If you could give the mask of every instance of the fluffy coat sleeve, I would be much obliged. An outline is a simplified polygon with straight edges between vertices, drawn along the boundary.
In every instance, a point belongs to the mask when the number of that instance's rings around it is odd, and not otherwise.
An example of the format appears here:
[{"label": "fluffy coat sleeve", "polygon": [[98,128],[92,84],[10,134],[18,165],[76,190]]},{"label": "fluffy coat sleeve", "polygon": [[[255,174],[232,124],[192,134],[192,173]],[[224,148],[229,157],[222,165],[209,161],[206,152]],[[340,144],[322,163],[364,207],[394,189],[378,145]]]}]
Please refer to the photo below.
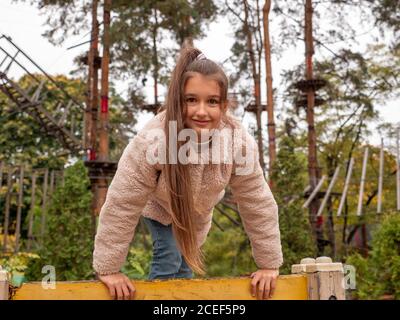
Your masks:
[{"label": "fluffy coat sleeve", "polygon": [[244,228],[251,242],[252,252],[255,262],[260,269],[274,269],[278,268],[282,265],[283,261],[280,236],[278,210],[278,206],[264,177],[262,169],[259,162],[259,156],[257,144],[254,138],[246,130],[243,134],[242,145],[238,147],[242,155],[235,155],[234,164],[229,184],[234,198],[237,203]]},{"label": "fluffy coat sleeve", "polygon": [[109,187],[105,202],[100,212],[97,230],[95,238],[93,257],[93,268],[98,274],[102,275],[118,273],[125,262],[132,239],[142,211],[147,202],[149,195],[155,190],[157,182],[157,171],[154,166],[149,163],[146,158],[146,152],[148,144],[144,136],[139,133],[133,139],[125,149],[119,161],[116,173]]}]

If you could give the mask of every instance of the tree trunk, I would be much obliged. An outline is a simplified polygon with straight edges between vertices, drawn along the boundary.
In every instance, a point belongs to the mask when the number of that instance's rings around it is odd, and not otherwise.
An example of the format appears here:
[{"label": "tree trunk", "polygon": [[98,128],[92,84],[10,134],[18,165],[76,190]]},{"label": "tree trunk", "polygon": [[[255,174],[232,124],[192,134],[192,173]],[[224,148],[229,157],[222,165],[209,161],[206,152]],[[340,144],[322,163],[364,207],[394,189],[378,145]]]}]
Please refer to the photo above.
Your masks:
[{"label": "tree trunk", "polygon": [[271,50],[269,30],[269,15],[271,4],[271,0],[266,0],[263,9],[264,42],[265,57],[266,71],[266,81],[267,103],[268,127],[268,144],[269,162],[269,166],[268,173],[270,188],[273,184],[270,177],[272,172],[272,168],[274,163],[276,159],[276,139],[275,132],[274,109],[272,77],[271,54]]},{"label": "tree trunk", "polygon": [[156,107],[158,103],[158,73],[159,67],[158,62],[157,41],[158,24],[157,13],[157,9],[154,9],[154,13],[155,23],[153,31],[153,56],[154,70],[153,74],[154,82],[154,103]]},{"label": "tree trunk", "polygon": [[247,39],[247,47],[249,54],[252,67],[252,73],[254,85],[254,94],[256,106],[257,135],[257,139],[259,152],[259,158],[260,164],[263,170],[265,170],[265,166],[263,152],[262,128],[261,117],[262,108],[261,104],[260,81],[260,75],[257,71],[256,56],[255,58],[252,36],[249,26],[248,19],[249,12],[248,8],[248,4],[246,0],[243,0],[245,17],[244,22],[244,28]]},{"label": "tree trunk", "polygon": [[[315,130],[314,117],[315,95],[314,89],[309,85],[307,92],[307,112],[308,134],[308,163],[309,181],[312,191],[316,186],[319,179],[319,174],[317,156],[316,134]],[[312,0],[306,0],[305,9],[305,47],[306,69],[306,80],[313,80],[313,62],[312,62],[314,51],[313,43],[312,22],[313,11],[312,4]],[[309,207],[309,213],[310,221],[318,243],[318,240],[323,238],[323,225],[322,216],[317,218],[317,214],[319,206],[319,199],[315,198],[311,203]],[[323,252],[323,247],[318,246],[319,254]]]}]

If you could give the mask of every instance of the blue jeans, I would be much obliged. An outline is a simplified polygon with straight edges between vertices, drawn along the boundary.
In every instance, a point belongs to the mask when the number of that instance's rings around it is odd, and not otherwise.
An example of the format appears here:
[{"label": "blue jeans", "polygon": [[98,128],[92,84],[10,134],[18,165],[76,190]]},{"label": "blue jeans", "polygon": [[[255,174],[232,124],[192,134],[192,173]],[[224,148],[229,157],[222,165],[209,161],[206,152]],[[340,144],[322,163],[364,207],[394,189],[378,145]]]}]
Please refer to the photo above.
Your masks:
[{"label": "blue jeans", "polygon": [[172,225],[165,226],[157,221],[144,217],[144,220],[151,233],[153,246],[153,257],[150,268],[149,279],[159,279],[182,278],[193,278],[193,273],[187,264],[177,247],[176,241],[173,235],[172,229]]}]

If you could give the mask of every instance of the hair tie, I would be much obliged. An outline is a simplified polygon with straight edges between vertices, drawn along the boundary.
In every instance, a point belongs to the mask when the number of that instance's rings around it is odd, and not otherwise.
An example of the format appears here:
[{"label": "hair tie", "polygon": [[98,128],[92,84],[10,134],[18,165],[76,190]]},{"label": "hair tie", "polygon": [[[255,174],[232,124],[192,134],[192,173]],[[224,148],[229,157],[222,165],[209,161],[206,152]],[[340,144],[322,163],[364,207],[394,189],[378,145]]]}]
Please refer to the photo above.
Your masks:
[{"label": "hair tie", "polygon": [[202,53],[200,53],[196,58],[195,60],[197,61],[198,60],[203,60],[207,59],[205,55]]}]

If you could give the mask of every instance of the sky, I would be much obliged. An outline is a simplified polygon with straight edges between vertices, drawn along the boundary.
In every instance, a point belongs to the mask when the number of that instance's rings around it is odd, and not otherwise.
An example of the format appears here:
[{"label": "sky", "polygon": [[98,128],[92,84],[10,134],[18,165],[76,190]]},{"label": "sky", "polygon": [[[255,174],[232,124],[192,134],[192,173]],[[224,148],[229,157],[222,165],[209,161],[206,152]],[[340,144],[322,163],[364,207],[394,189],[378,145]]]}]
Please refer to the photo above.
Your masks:
[{"label": "sky", "polygon": [[[85,30],[82,35],[71,37],[60,46],[54,46],[42,35],[47,28],[44,24],[46,18],[33,6],[28,3],[14,3],[10,0],[0,0],[0,33],[8,36],[40,66],[49,74],[66,74],[73,69],[73,59],[80,54],[88,49],[88,44],[68,50],[70,47],[88,40],[89,36]],[[233,40],[230,25],[226,18],[221,18],[210,25],[205,38],[193,43],[209,58],[217,62],[222,62],[231,55],[230,50]],[[272,62],[274,87],[279,86],[280,78],[280,73],[283,67],[287,68],[304,60],[304,49],[302,45],[287,51],[280,59],[273,57]],[[400,100],[385,102],[381,105],[376,106],[383,120],[392,123],[400,123]],[[144,113],[139,117],[136,129],[140,130],[147,121],[151,118],[152,114]],[[150,78],[146,85],[145,91],[150,101],[152,101],[152,84]],[[380,135],[375,131],[368,141],[376,145],[380,144]],[[117,91],[126,93],[126,83],[117,83]],[[256,123],[252,115],[246,115],[243,119],[244,123]],[[23,73],[13,68],[9,73],[14,77],[18,77]],[[366,36],[358,38],[362,47],[370,40]],[[316,54],[325,57],[331,53],[322,50]],[[280,105],[283,103],[278,100],[276,113],[279,117]],[[263,120],[264,127],[266,127],[266,112],[264,111]],[[272,25],[271,34],[277,31],[277,26]],[[161,95],[165,92],[165,88],[160,88]],[[4,40],[0,40],[0,45],[4,44]],[[266,96],[263,90],[261,95]]]}]

